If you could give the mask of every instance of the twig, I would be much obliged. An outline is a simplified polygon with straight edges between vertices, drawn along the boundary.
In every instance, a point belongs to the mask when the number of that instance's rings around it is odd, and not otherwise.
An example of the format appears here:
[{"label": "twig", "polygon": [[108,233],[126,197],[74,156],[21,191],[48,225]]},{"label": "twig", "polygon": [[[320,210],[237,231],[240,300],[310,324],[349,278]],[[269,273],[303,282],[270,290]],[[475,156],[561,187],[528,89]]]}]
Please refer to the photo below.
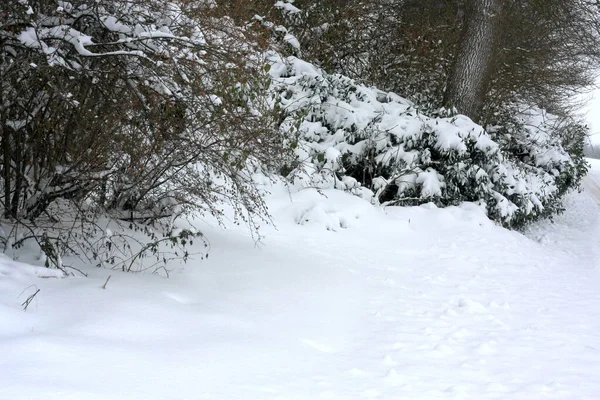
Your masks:
[{"label": "twig", "polygon": [[[31,295],[21,304],[24,308],[23,308],[26,312],[28,307],[35,297],[40,291],[40,289],[36,287],[37,290]],[[24,289],[21,293],[22,294],[29,288],[33,286],[33,285]]]},{"label": "twig", "polygon": [[112,275],[109,275],[106,280],[103,286],[102,285],[102,289],[106,289],[106,287]]},{"label": "twig", "polygon": [[[69,268],[74,270],[78,272],[83,276],[87,277],[88,275],[88,274],[81,270],[75,267],[68,265],[64,265],[63,268]],[[67,275],[66,272],[67,271],[62,271],[66,273],[64,274]],[[75,275],[73,274],[72,274],[73,276]]]}]

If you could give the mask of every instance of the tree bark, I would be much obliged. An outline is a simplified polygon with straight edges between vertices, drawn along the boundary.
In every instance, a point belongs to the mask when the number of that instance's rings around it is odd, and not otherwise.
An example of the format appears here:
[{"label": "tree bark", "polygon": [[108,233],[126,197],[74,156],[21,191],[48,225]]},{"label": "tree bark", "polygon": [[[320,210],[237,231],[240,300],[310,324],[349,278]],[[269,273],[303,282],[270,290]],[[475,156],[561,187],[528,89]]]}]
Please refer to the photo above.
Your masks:
[{"label": "tree bark", "polygon": [[[7,99],[5,99],[5,95],[4,86],[0,84],[0,129],[2,164],[3,198],[2,196],[3,216],[6,218],[10,217],[11,174],[10,171],[11,165],[10,161],[11,153],[10,142],[11,136],[7,126],[6,125],[7,118],[6,107]],[[4,43],[0,41],[0,83],[6,79],[5,67],[6,65],[6,55],[4,49]]]},{"label": "tree bark", "polygon": [[458,112],[466,115],[475,121],[479,120],[493,70],[495,54],[501,34],[504,0],[467,0],[465,16],[465,24],[459,49],[449,76],[444,99],[444,105],[449,108],[456,108]]}]

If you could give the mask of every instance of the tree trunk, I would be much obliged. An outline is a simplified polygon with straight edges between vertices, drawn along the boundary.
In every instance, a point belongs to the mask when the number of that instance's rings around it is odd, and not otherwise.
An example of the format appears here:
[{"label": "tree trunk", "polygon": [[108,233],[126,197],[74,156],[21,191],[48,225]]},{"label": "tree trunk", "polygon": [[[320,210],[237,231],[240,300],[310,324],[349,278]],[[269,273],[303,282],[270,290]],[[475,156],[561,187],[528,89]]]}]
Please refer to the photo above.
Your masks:
[{"label": "tree trunk", "polygon": [[8,127],[6,126],[7,116],[6,104],[11,100],[5,99],[6,95],[4,85],[1,84],[6,79],[6,57],[4,49],[4,43],[0,41],[0,137],[2,143],[0,152],[2,160],[2,170],[3,192],[2,202],[3,212],[3,216],[7,219],[10,215],[11,176],[10,170],[11,166],[10,160],[11,154],[10,142],[11,136]]},{"label": "tree trunk", "polygon": [[0,129],[2,132],[2,160],[3,158],[2,174],[4,194],[3,199],[4,217],[6,218],[10,217],[10,210],[11,188],[11,175],[10,171],[11,167],[10,160],[11,155],[10,144],[10,134],[7,128],[4,124],[4,117],[0,122],[1,126]]},{"label": "tree trunk", "polygon": [[466,19],[461,42],[449,78],[445,94],[444,103],[446,107],[450,108],[454,107],[459,112],[468,116],[476,122],[479,118],[493,70],[495,53],[501,34],[503,7],[504,0],[467,0]]}]

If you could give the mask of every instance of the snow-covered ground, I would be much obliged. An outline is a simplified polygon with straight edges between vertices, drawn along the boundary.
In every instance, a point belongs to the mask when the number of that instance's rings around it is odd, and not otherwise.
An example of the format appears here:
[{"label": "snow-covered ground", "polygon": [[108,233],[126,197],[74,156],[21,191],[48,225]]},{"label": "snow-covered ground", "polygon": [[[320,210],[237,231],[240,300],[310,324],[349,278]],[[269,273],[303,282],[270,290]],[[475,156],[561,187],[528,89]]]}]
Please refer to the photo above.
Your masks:
[{"label": "snow-covered ground", "polygon": [[[208,261],[193,261],[167,278],[89,268],[89,277],[52,278],[52,272],[0,258],[0,399],[88,400],[105,399],[223,400],[318,399],[591,399],[600,394],[600,218],[595,201],[586,192],[569,195],[566,214],[530,227],[525,234],[505,230],[488,221],[477,206],[443,209],[430,207],[376,209],[361,199],[340,192],[306,189],[294,194],[276,193],[268,200],[278,229],[264,228],[265,242],[257,247],[245,230],[233,227],[227,230],[203,226],[212,246]],[[25,312],[20,304],[39,288],[39,292]],[[595,164],[591,175],[600,181],[600,164]],[[109,275],[113,275],[105,289],[101,288]]]}]

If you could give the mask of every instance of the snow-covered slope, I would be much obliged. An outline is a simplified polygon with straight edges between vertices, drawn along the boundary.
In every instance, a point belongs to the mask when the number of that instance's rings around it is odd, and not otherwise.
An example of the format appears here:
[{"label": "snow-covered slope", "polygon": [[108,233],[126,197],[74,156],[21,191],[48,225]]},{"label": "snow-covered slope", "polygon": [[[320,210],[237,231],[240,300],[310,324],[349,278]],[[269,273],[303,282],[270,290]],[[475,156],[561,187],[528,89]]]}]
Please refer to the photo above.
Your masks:
[{"label": "snow-covered slope", "polygon": [[[192,262],[169,279],[90,268],[88,278],[39,278],[41,271],[0,257],[0,399],[88,400],[111,399],[238,399],[242,400],[297,399],[562,399],[591,398],[600,392],[600,275],[598,271],[599,223],[597,206],[586,193],[570,195],[564,216],[532,226],[525,235],[502,229],[490,222],[477,206],[440,209],[431,206],[379,209],[358,198],[339,191],[305,189],[292,194],[277,189],[268,201],[278,229],[264,228],[265,242],[256,247],[246,231],[234,227],[226,231],[204,226],[212,248],[208,261]],[[20,305],[39,288],[26,313]]]}]

